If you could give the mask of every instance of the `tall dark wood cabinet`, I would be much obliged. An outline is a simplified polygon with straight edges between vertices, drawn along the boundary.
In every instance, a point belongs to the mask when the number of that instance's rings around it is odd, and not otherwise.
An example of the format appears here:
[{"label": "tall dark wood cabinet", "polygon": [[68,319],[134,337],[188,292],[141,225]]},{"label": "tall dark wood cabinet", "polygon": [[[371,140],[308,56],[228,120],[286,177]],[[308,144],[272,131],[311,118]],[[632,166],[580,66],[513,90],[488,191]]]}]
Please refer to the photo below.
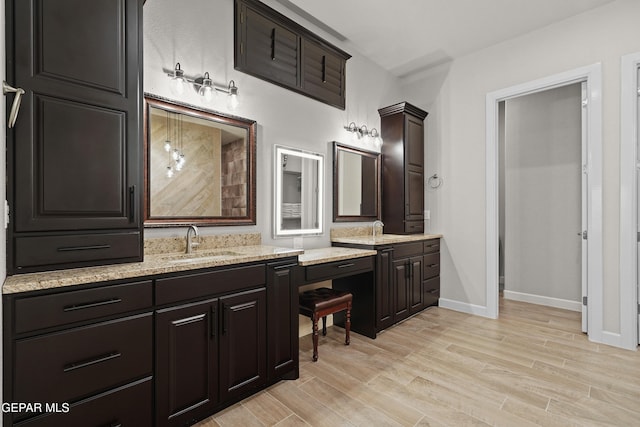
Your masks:
[{"label": "tall dark wood cabinet", "polygon": [[11,274],[71,267],[142,260],[141,198],[142,84],[142,0],[60,0],[54,1],[12,0],[7,2],[7,71],[9,84],[25,90],[16,126],[8,132],[8,199],[10,207],[9,256],[8,269]]},{"label": "tall dark wood cabinet", "polygon": [[406,102],[378,109],[381,119],[381,135],[384,141],[382,148],[382,220],[385,225],[385,233],[398,234],[424,233],[424,120],[428,113]]}]

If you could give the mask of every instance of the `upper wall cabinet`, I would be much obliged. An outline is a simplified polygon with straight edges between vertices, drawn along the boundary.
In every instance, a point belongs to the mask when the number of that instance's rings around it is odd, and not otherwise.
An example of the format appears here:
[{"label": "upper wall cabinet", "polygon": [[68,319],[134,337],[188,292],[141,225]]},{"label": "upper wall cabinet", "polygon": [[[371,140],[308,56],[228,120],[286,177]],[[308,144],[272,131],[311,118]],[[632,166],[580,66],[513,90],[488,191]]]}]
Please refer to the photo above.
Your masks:
[{"label": "upper wall cabinet", "polygon": [[327,42],[293,21],[260,2],[255,0],[235,0],[235,68],[239,70],[339,108],[345,109],[345,101],[346,61],[352,56]]},{"label": "upper wall cabinet", "polygon": [[25,91],[15,127],[7,134],[8,182],[7,189],[11,215],[8,250],[8,271],[14,273],[140,260],[142,256],[142,238],[140,204],[141,197],[142,93],[142,0],[97,0],[89,2],[70,0],[51,2],[31,0],[8,0],[7,78],[10,84]]}]

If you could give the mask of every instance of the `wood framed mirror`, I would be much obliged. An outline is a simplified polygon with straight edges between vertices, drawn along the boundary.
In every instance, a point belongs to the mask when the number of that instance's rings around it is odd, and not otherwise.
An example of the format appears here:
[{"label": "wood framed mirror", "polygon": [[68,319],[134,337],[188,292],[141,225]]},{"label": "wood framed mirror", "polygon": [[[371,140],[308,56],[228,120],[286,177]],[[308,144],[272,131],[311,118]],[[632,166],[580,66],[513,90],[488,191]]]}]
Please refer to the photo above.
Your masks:
[{"label": "wood framed mirror", "polygon": [[145,93],[144,120],[144,176],[145,180],[144,203],[144,225],[154,227],[192,224],[218,226],[256,224],[256,121],[219,113]]},{"label": "wood framed mirror", "polygon": [[357,222],[372,221],[380,219],[381,213],[380,197],[381,189],[381,176],[380,153],[372,152],[334,142],[334,154],[333,173],[334,177],[333,206],[333,222]]}]

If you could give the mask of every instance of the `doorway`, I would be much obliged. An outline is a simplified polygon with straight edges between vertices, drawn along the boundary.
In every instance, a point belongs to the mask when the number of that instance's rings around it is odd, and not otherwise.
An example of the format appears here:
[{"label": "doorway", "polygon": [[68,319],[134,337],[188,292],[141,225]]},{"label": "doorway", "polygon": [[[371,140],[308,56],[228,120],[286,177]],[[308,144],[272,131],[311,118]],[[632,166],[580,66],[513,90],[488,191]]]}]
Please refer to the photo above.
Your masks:
[{"label": "doorway", "polygon": [[583,301],[583,317],[588,325],[590,340],[603,342],[603,320],[602,305],[603,301],[602,208],[602,75],[601,64],[596,64],[580,68],[519,85],[488,93],[486,97],[486,193],[485,215],[486,225],[486,316],[494,318],[498,318],[499,272],[499,181],[498,177],[499,165],[499,132],[498,108],[501,101],[572,84],[586,82],[586,88],[583,102],[585,103],[585,155],[589,161],[583,166],[589,178],[586,187],[586,228],[588,238],[585,243],[587,250],[583,251],[587,259],[583,263],[586,267],[586,297]]},{"label": "doorway", "polygon": [[584,82],[567,85],[507,99],[499,103],[499,210],[500,284],[503,298],[582,312],[583,278],[583,186],[587,186],[583,174],[582,95]]}]

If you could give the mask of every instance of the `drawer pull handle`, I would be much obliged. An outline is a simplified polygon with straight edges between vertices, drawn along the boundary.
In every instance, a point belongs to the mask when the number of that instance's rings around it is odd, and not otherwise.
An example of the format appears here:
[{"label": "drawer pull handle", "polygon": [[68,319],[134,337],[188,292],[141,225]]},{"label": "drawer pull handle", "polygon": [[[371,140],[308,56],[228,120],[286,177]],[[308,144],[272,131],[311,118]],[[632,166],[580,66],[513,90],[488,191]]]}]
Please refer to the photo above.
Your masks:
[{"label": "drawer pull handle", "polygon": [[427,291],[432,294],[436,293],[440,290],[436,289],[432,289],[432,290]]},{"label": "drawer pull handle", "polygon": [[63,309],[64,312],[68,312],[85,309],[91,308],[118,303],[119,303],[123,300],[119,298],[114,298],[107,300],[94,302],[83,304],[79,304],[67,306],[66,305]]},{"label": "drawer pull handle", "polygon": [[90,366],[95,364],[100,363],[117,358],[121,356],[121,352],[112,352],[107,354],[103,355],[90,359],[79,362],[72,363],[64,367],[63,372],[69,372],[78,369]]},{"label": "drawer pull handle", "polygon": [[56,250],[60,251],[58,252],[76,251],[92,250],[105,249],[110,249],[111,245],[106,244],[104,245],[98,245],[80,246],[64,247],[60,247]]},{"label": "drawer pull handle", "polygon": [[171,322],[173,326],[183,326],[188,324],[197,322],[202,321],[205,317],[206,314],[200,314],[191,317],[182,319],[175,321]]},{"label": "drawer pull handle", "polygon": [[438,264],[430,264],[426,266],[430,268],[438,267],[440,265]]},{"label": "drawer pull handle", "polygon": [[104,427],[122,427],[122,423],[116,420],[108,424],[105,424]]},{"label": "drawer pull handle", "polygon": [[277,271],[278,270],[286,269],[296,267],[297,265],[297,263],[292,263],[290,264],[289,264],[277,266],[272,267],[272,269]]},{"label": "drawer pull handle", "polygon": [[356,264],[352,263],[348,263],[346,264],[342,264],[337,266],[337,268],[345,268],[352,267]]}]

